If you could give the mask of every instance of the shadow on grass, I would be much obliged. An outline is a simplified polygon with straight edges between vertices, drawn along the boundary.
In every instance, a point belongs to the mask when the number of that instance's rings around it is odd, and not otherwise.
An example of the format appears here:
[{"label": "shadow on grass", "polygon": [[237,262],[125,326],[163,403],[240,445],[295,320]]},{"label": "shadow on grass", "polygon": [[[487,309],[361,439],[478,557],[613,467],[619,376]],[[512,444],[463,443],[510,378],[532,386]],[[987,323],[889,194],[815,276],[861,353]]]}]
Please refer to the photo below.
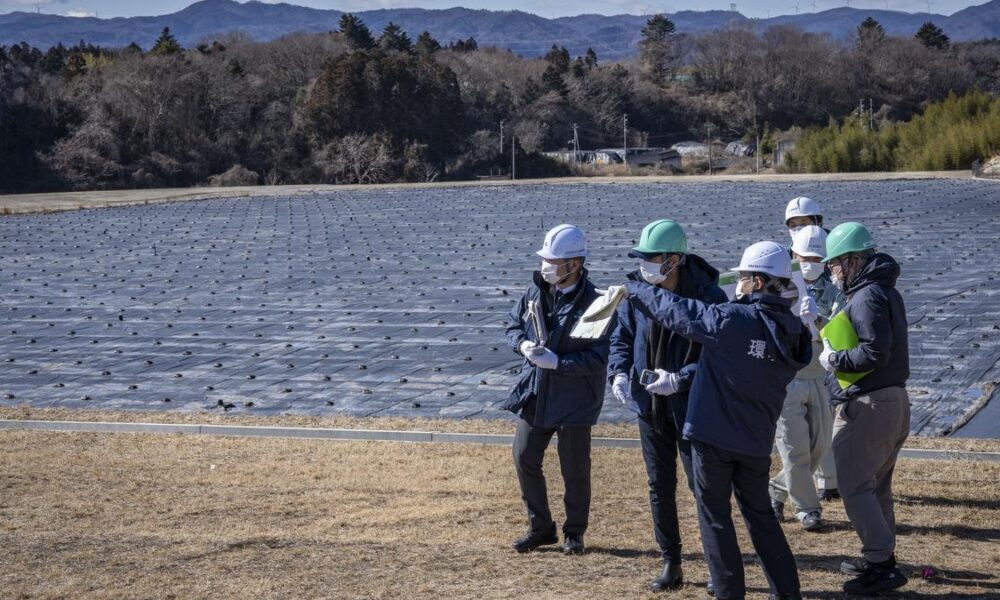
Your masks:
[{"label": "shadow on grass", "polygon": [[972,527],[954,525],[926,526],[912,525],[904,523],[897,523],[897,535],[906,536],[917,534],[923,535],[928,534],[949,535],[956,538],[980,541],[1000,541],[1000,529],[994,528],[985,529]]},{"label": "shadow on grass", "polygon": [[906,505],[925,506],[957,507],[983,509],[986,510],[996,510],[1000,511],[1000,499],[961,499],[932,496],[904,495],[899,495],[894,498],[900,504]]},{"label": "shadow on grass", "polygon": [[[652,549],[646,550],[611,548],[600,546],[587,546],[587,554],[598,554],[622,558],[660,558],[661,552]],[[682,560],[700,560],[702,555],[685,555]]]},{"label": "shadow on grass", "polygon": [[[965,600],[996,600],[997,596],[995,593],[978,593],[966,594],[950,592],[930,593],[917,592],[904,587],[896,591],[882,593],[875,596],[856,596],[852,598],[886,598],[936,600],[960,599]],[[843,591],[826,591],[818,592],[803,590],[801,595],[805,599],[831,599],[842,600],[846,597]],[[762,588],[757,588],[750,591],[766,594],[770,591]]]}]

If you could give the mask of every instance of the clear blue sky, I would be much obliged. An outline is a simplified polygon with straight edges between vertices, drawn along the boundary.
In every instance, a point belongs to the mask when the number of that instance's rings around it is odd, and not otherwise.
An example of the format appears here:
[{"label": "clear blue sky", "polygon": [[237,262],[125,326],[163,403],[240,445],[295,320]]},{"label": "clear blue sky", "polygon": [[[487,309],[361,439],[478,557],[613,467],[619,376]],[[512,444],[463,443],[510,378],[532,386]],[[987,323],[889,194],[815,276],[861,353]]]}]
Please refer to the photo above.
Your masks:
[{"label": "clear blue sky", "polygon": [[[660,0],[576,0],[570,3],[563,0],[509,0],[505,2],[493,0],[296,0],[288,3],[320,8],[356,11],[400,7],[445,8],[456,6],[492,9],[516,9],[549,17],[587,13],[610,14],[648,14],[686,10],[729,10],[729,0],[675,0],[668,2]],[[99,16],[103,18],[123,16],[151,15],[171,13],[191,4],[194,0],[148,0],[142,3],[131,0],[0,0],[0,13],[22,10],[74,16]],[[795,13],[797,3],[802,13],[810,10],[812,0],[757,0],[736,3],[738,11],[749,17],[764,17]],[[928,0],[850,0],[851,7],[899,10],[907,12],[927,12]],[[934,0],[931,4],[931,13],[951,14],[968,6],[983,3],[987,0]],[[815,0],[819,11],[846,5],[847,0]]]}]

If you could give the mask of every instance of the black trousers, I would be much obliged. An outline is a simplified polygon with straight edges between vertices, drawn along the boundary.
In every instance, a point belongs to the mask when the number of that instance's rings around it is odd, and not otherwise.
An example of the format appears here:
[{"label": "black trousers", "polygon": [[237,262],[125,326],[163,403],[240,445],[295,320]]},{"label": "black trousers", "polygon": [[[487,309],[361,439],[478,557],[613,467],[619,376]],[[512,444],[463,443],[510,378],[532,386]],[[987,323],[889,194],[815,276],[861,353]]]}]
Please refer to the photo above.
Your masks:
[{"label": "black trousers", "polygon": [[558,432],[558,450],[560,465],[565,487],[564,498],[566,517],[563,527],[563,535],[582,536],[587,529],[591,497],[591,426],[551,428],[541,428],[533,426],[523,419],[518,419],[513,446],[513,457],[523,500],[528,513],[529,525],[532,530],[546,530],[554,524],[548,504],[546,482],[543,471],[543,458],[552,436]]},{"label": "black trousers", "polygon": [[681,564],[681,540],[678,519],[676,496],[677,484],[677,458],[679,450],[689,489],[693,490],[691,444],[681,436],[672,414],[656,414],[657,424],[652,415],[639,417],[638,423],[641,448],[648,478],[649,498],[655,538],[664,561],[674,564]]},{"label": "black trousers", "polygon": [[798,593],[800,585],[795,561],[780,525],[771,508],[768,487],[771,458],[750,456],[727,451],[712,445],[694,441],[692,445],[695,486],[701,535],[705,556],[708,563],[717,599],[743,599],[746,593],[743,562],[731,514],[731,497],[734,493],[755,550],[761,561],[773,594]]}]

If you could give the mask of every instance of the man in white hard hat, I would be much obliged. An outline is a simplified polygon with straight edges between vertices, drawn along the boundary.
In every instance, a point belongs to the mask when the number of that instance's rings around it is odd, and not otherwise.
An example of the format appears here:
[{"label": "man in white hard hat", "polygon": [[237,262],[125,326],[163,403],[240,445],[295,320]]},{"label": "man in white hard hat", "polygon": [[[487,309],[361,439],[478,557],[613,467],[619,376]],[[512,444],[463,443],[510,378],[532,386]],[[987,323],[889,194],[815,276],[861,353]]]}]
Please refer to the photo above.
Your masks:
[{"label": "man in white hard hat", "polygon": [[[503,407],[519,416],[513,447],[514,463],[529,522],[528,532],[512,544],[517,552],[528,552],[540,546],[558,543],[556,526],[548,506],[546,482],[542,468],[544,453],[553,435],[558,434],[558,451],[565,488],[564,499],[566,519],[563,525],[563,549],[566,554],[581,554],[585,552],[584,536],[588,523],[591,494],[591,428],[597,421],[603,402],[612,324],[601,339],[576,339],[569,334],[585,310],[599,297],[583,265],[588,254],[585,235],[577,226],[563,224],[549,231],[538,254],[542,259],[541,269],[534,273],[533,282],[508,316],[506,335],[509,346],[524,358],[520,378]],[[538,328],[525,315],[530,303],[537,306],[542,322]]]},{"label": "man in white hard hat", "polygon": [[[807,532],[822,529],[822,509],[814,475],[822,475],[821,488],[827,498],[833,499],[837,485],[832,451],[833,413],[829,395],[824,382],[826,372],[818,360],[823,347],[818,336],[813,341],[813,357],[809,365],[800,371],[789,385],[776,432],[776,446],[784,468],[769,482],[772,506],[780,521],[783,517],[784,505],[790,500],[794,508],[795,516]],[[803,321],[821,329],[843,303],[843,298],[832,282],[822,259],[825,255],[826,231],[816,225],[809,225],[794,233],[791,250],[793,259],[799,263],[808,295],[802,298],[796,308]]]},{"label": "man in white hard hat", "polygon": [[802,228],[809,225],[823,226],[823,217],[819,204],[814,200],[804,196],[793,198],[786,206],[785,215],[785,224],[788,229],[790,236],[794,236],[794,234]]},{"label": "man in white hard hat", "polygon": [[778,520],[771,509],[768,491],[769,471],[776,424],[789,382],[812,358],[811,334],[798,316],[790,309],[795,288],[791,280],[791,263],[787,248],[768,240],[747,247],[738,268],[737,300],[717,305],[683,297],[662,288],[631,281],[624,286],[631,304],[652,320],[703,346],[692,385],[683,433],[692,443],[695,490],[703,548],[710,570],[714,594],[719,598],[744,598],[746,594],[743,561],[731,515],[731,503],[734,492],[754,546],[763,565],[774,598],[801,599],[797,567]]}]

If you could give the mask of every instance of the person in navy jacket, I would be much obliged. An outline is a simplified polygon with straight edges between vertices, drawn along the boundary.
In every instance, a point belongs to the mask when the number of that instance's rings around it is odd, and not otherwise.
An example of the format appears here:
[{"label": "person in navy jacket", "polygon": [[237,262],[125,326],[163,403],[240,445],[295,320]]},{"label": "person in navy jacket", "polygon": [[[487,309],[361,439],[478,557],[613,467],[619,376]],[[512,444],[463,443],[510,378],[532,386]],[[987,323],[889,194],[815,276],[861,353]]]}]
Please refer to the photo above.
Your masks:
[{"label": "person in navy jacket", "polygon": [[[506,335],[508,346],[523,358],[520,377],[502,407],[518,415],[513,446],[513,458],[523,501],[528,512],[529,530],[512,544],[515,551],[523,553],[558,542],[556,526],[548,506],[546,481],[543,471],[544,453],[554,435],[558,435],[558,454],[565,488],[564,501],[566,519],[563,525],[563,552],[570,555],[584,554],[584,534],[588,526],[591,497],[591,428],[596,423],[603,403],[611,326],[599,339],[573,338],[570,333],[585,311],[599,296],[584,267],[587,250],[584,233],[576,226],[563,224],[549,231],[538,254],[543,260],[541,270],[534,273],[533,281],[507,318]],[[524,317],[529,301],[539,303],[548,337],[543,340]]]},{"label": "person in navy jacket", "polygon": [[[653,592],[675,589],[683,583],[682,549],[676,498],[677,478],[677,457],[679,452],[689,488],[694,490],[690,443],[682,438],[681,433],[686,417],[689,390],[695,374],[701,349],[700,345],[662,326],[627,302],[618,305],[618,324],[611,338],[611,352],[608,365],[608,376],[615,397],[638,415],[638,426],[643,457],[648,477],[649,497],[655,538],[664,562],[661,572],[650,584]],[[716,303],[729,301],[726,293],[718,286],[719,272],[698,255],[689,253],[687,238],[680,225],[668,218],[649,223],[643,230],[638,245],[629,252],[630,257],[643,260],[639,270],[628,275],[629,280],[661,287],[685,297]],[[658,381],[645,385],[640,383],[641,374],[646,369],[657,372]]]},{"label": "person in navy jacket", "polygon": [[735,302],[713,305],[640,282],[625,283],[629,303],[652,320],[703,346],[690,392],[684,437],[691,440],[695,490],[702,542],[711,577],[710,584],[717,598],[744,598],[746,593],[743,561],[731,515],[731,498],[734,493],[775,598],[800,599],[800,585],[795,561],[769,500],[768,483],[776,426],[789,382],[812,359],[811,334],[790,308],[797,292],[791,281],[791,265],[788,250],[775,242],[760,242],[747,248],[737,271],[740,277]]}]

